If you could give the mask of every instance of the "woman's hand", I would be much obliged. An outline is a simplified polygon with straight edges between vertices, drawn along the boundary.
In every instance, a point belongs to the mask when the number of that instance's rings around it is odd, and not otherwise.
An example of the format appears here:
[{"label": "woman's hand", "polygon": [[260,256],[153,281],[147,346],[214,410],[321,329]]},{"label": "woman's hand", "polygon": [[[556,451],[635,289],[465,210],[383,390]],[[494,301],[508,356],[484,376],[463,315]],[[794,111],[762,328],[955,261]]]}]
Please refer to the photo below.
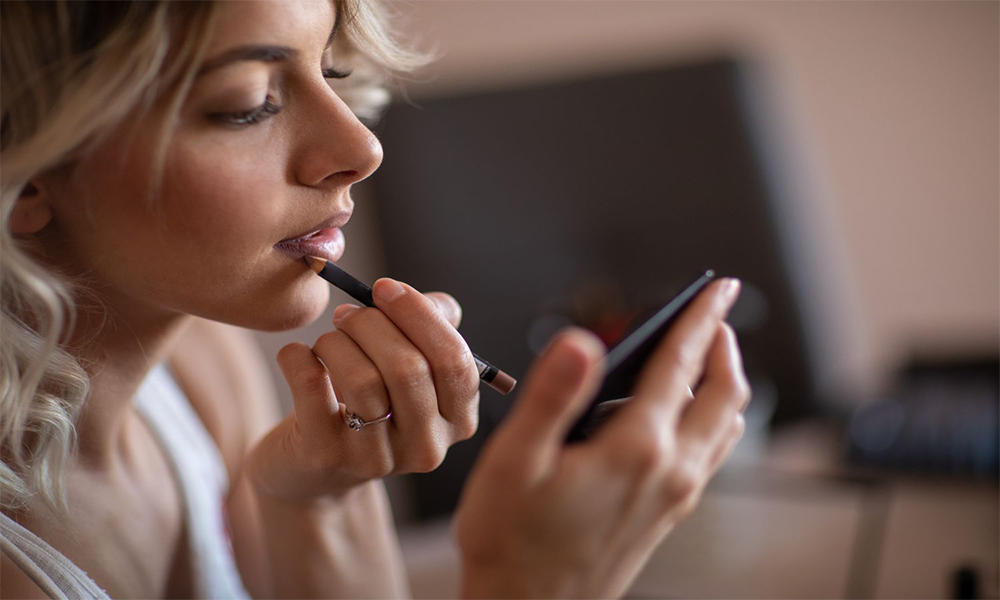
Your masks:
[{"label": "woman's hand", "polygon": [[[742,410],[750,396],[734,332],[723,321],[738,293],[738,281],[728,280],[715,283],[690,305],[648,363],[632,398],[584,443],[565,446],[565,435],[597,389],[603,372],[603,348],[594,336],[579,330],[569,330],[557,338],[537,361],[510,416],[490,440],[468,482],[456,516],[455,529],[463,560],[463,594],[467,597],[617,597],[625,592],[656,546],[679,520],[693,510],[707,481],[728,454],[743,432]],[[693,400],[687,386],[696,390]]]},{"label": "woman's hand", "polygon": [[[339,495],[365,481],[397,473],[431,471],[441,463],[450,445],[473,436],[478,426],[479,377],[470,349],[456,329],[461,319],[461,308],[451,296],[441,293],[422,294],[410,286],[390,279],[379,279],[372,289],[377,308],[341,305],[334,311],[335,330],[321,336],[311,348],[295,342],[281,349],[277,359],[293,395],[295,412],[268,434],[251,454],[251,478],[258,491],[282,500],[302,500]],[[347,413],[353,413],[366,421],[374,421],[391,409],[391,419],[368,425],[355,432],[347,426]]]}]

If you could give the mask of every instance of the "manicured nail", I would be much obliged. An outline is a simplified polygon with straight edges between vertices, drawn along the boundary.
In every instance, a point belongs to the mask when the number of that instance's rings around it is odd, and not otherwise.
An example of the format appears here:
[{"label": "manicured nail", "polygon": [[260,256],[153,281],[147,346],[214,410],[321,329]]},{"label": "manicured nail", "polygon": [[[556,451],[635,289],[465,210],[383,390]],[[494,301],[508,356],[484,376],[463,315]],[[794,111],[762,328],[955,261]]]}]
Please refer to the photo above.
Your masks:
[{"label": "manicured nail", "polygon": [[406,291],[401,284],[394,280],[389,278],[382,278],[377,281],[374,286],[374,292],[376,297],[384,302],[390,302],[403,295]]},{"label": "manicured nail", "polygon": [[339,324],[342,319],[347,315],[359,308],[358,306],[349,304],[342,304],[336,308],[333,314],[333,322],[335,326]]}]

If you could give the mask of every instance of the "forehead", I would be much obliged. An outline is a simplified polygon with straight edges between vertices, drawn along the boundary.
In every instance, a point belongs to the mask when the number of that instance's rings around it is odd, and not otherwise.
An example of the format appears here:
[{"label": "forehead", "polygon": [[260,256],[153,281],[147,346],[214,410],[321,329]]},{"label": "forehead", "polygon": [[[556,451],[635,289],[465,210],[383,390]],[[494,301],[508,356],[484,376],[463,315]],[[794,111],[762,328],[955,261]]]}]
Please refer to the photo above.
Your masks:
[{"label": "forehead", "polygon": [[281,45],[296,48],[311,47],[318,43],[320,48],[324,47],[334,22],[336,10],[333,0],[248,0],[244,1],[224,1],[219,3],[216,21],[206,55],[209,59],[232,48],[249,44]]}]

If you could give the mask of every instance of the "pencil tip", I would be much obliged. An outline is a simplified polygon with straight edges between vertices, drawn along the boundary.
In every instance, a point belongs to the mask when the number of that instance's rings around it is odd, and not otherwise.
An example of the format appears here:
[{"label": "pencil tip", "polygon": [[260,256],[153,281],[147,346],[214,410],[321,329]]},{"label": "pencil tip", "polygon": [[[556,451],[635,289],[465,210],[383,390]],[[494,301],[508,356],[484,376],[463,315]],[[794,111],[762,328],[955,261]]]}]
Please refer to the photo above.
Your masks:
[{"label": "pencil tip", "polygon": [[312,256],[304,256],[303,259],[310,268],[317,274],[321,272],[326,265],[326,261],[324,259]]}]

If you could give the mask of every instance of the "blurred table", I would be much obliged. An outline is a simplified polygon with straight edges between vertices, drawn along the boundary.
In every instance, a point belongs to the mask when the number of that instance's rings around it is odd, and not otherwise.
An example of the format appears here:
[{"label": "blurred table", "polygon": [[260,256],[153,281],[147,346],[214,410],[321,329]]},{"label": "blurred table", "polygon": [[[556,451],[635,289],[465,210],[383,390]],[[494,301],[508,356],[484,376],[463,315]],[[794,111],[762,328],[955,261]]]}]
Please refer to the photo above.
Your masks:
[{"label": "blurred table", "polygon": [[[780,432],[769,443],[753,448],[760,440],[748,439],[746,445],[710,484],[698,509],[665,539],[626,596],[638,598],[945,598],[954,596],[956,574],[964,567],[978,586],[978,597],[997,598],[1000,578],[1000,496],[996,481],[985,481],[877,475],[847,469],[840,461],[840,438],[836,428],[820,423],[808,423]],[[415,598],[455,597],[459,583],[458,557],[446,522],[400,530]]]}]

